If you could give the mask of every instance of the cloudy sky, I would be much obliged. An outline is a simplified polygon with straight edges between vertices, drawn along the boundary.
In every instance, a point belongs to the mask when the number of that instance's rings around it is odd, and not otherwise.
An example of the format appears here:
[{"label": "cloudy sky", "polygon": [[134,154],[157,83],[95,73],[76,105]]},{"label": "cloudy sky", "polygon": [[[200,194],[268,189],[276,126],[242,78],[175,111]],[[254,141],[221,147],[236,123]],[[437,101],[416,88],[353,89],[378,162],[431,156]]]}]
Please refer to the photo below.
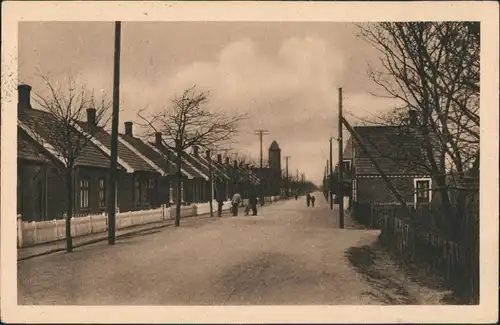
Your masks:
[{"label": "cloudy sky", "polygon": [[[329,151],[328,138],[337,135],[338,87],[342,87],[344,92],[344,110],[356,116],[365,116],[387,110],[392,106],[390,102],[370,95],[369,91],[376,91],[366,73],[368,62],[376,66],[378,62],[378,53],[362,40],[356,38],[357,30],[354,24],[309,22],[303,23],[273,23],[174,22],[138,23],[124,22],[122,27],[120,131],[125,121],[137,121],[137,111],[146,107],[151,111],[166,109],[173,96],[194,85],[200,90],[209,90],[212,95],[210,105],[215,109],[249,114],[249,118],[241,128],[234,149],[246,155],[259,158],[259,143],[253,129],[267,129],[270,133],[264,140],[265,149],[275,139],[282,149],[282,157],[290,155],[289,168],[291,174],[298,170],[305,173],[307,178],[320,185]],[[110,95],[112,90],[114,24],[109,22],[53,22],[49,23],[21,23],[19,31],[19,79],[39,90],[41,83],[37,74],[41,73],[53,80],[62,80],[69,75],[76,75],[97,91],[106,90]],[[357,119],[347,114],[348,119],[354,123]],[[336,144],[333,149],[335,162],[337,149]]]}]

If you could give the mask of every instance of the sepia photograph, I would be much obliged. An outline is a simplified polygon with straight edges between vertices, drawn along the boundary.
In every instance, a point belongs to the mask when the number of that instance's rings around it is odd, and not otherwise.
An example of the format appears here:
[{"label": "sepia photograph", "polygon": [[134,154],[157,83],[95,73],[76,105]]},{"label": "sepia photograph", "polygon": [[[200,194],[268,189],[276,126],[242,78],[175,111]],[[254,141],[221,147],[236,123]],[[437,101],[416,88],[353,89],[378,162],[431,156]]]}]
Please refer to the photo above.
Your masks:
[{"label": "sepia photograph", "polygon": [[[429,14],[429,4],[235,3],[118,3],[2,3],[2,191],[2,320],[21,322],[220,322],[411,322],[462,321],[471,323],[498,320],[498,16],[491,13],[499,6],[494,3],[441,3]],[[388,310],[391,305],[409,309]]]}]

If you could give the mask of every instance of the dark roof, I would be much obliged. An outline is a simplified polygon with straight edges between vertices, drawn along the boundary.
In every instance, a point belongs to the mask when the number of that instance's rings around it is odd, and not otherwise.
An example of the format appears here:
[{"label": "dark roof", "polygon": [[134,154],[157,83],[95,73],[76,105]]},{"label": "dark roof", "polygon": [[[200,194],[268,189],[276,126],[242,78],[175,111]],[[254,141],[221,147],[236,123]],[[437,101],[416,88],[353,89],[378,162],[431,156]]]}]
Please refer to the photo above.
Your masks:
[{"label": "dark roof", "polygon": [[[186,158],[185,156],[181,156],[181,158],[183,162],[181,166],[184,171],[184,173],[188,174],[194,178],[201,178],[205,179],[203,176],[199,174],[196,170],[192,168],[190,164],[186,163]],[[162,145],[160,146],[155,146],[157,145],[154,146],[164,154],[168,156],[169,155],[175,159],[177,159],[177,156],[174,151]]]},{"label": "dark roof", "polygon": [[230,180],[232,176],[231,172],[231,168],[224,162],[219,163],[216,159],[214,162],[214,164],[225,176],[228,180]]},{"label": "dark roof", "polygon": [[[64,143],[63,141],[57,141],[56,132],[60,132],[62,128],[61,122],[58,121],[55,116],[47,112],[35,109],[18,109],[18,121],[22,123],[56,149],[56,151],[61,151],[60,149]],[[74,164],[81,166],[108,168],[110,167],[110,160],[99,148],[89,141],[81,150],[76,159]],[[72,129],[72,140],[75,144],[84,139],[76,129]],[[40,139],[34,139],[38,142]]]},{"label": "dark roof", "polygon": [[169,174],[175,173],[175,165],[167,160],[167,158],[142,141],[141,139],[127,135],[119,134],[120,138],[124,140],[136,149],[142,155],[150,160],[160,168],[164,173]]},{"label": "dark roof", "polygon": [[[143,159],[133,151],[125,145],[119,141],[118,142],[117,153],[119,158],[122,160],[136,171],[157,172],[155,168],[150,165]],[[111,150],[111,135],[101,127],[96,127],[94,134],[94,138],[100,142],[104,146],[109,150]],[[87,123],[81,121],[77,123],[83,128],[87,127]]]},{"label": "dark roof", "polygon": [[37,162],[49,162],[49,159],[46,157],[51,154],[46,152],[40,146],[36,144],[34,140],[29,137],[25,132],[18,128],[17,146],[17,150],[18,158],[21,159]]},{"label": "dark roof", "polygon": [[[429,164],[422,146],[422,137],[404,127],[392,126],[363,126],[353,128],[361,138],[372,158],[376,160],[383,172],[389,175],[429,174],[426,167]],[[355,161],[355,174],[373,175],[378,173],[372,162],[355,140],[352,142]]]},{"label": "dark roof", "polygon": [[280,150],[280,148],[278,144],[275,140],[273,140],[269,148],[269,150]]},{"label": "dark roof", "polygon": [[[210,174],[209,173],[208,161],[205,156],[204,158],[202,155],[186,154],[187,158],[195,167],[206,175]],[[212,168],[213,174],[215,178],[220,178],[229,179],[229,177],[225,175],[222,171],[220,171],[218,166],[212,159]]]}]

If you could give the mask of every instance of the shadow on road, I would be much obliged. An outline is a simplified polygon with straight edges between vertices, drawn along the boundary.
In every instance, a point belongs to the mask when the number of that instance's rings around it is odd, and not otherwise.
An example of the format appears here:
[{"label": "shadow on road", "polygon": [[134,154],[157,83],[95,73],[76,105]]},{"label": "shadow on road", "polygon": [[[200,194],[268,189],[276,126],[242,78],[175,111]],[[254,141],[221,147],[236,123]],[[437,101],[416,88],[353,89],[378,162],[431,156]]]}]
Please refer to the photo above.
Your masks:
[{"label": "shadow on road", "polygon": [[384,269],[383,265],[379,265],[377,259],[381,253],[376,246],[362,246],[360,247],[352,247],[347,250],[346,255],[352,267],[371,285],[372,289],[364,294],[374,297],[383,304],[396,305],[411,305],[418,304],[417,299],[411,295],[404,285],[399,279],[395,279],[391,274]]}]

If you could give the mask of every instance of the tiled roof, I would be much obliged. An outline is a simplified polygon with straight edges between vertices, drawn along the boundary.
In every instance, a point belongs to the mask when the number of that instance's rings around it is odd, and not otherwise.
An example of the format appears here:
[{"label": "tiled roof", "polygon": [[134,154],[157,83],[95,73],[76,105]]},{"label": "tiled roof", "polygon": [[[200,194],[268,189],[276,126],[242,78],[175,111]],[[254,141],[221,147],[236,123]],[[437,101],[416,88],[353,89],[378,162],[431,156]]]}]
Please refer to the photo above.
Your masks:
[{"label": "tiled roof", "polygon": [[[124,144],[118,141],[118,145],[117,150],[118,157],[130,166],[136,171],[157,172],[155,168],[150,165],[132,150],[130,149]],[[109,150],[111,150],[111,135],[107,132],[101,127],[96,127],[94,134],[95,139],[97,140],[104,146]],[[77,122],[82,128],[86,127],[87,122]]]},{"label": "tiled roof", "polygon": [[228,166],[227,166],[225,162],[223,162],[219,163],[216,159],[214,162],[214,164],[225,176],[229,180],[231,180],[232,175],[231,172],[231,168]]},{"label": "tiled roof", "polygon": [[[422,146],[422,139],[414,133],[406,131],[405,129],[395,126],[364,126],[353,128],[358,133],[370,154],[377,162],[383,172],[389,175],[414,174],[426,174],[428,173],[424,165],[428,161]],[[356,141],[353,141],[353,151],[355,158],[355,173],[361,175],[373,175],[378,173],[372,162]]]},{"label": "tiled roof", "polygon": [[[55,140],[55,132],[61,132],[61,123],[57,120],[55,116],[47,112],[35,109],[20,109],[18,112],[18,121],[49,143],[53,148],[60,148],[63,142]],[[78,155],[75,164],[81,166],[85,166],[106,168],[110,168],[110,161],[108,157],[91,142],[87,142]],[[75,144],[83,139],[80,134],[76,129],[72,129],[72,140]],[[38,141],[40,139],[34,139]]]},{"label": "tiled roof", "polygon": [[[202,175],[196,170],[191,167],[190,164],[186,163],[186,161],[185,157],[181,157],[183,161],[181,167],[184,171],[187,174],[193,177],[194,178],[204,178],[202,179],[206,178]],[[164,154],[168,156],[169,152],[173,158],[177,160],[177,155],[173,151],[169,149],[164,146],[154,146]]]},{"label": "tiled roof", "polygon": [[208,176],[209,172],[208,171],[208,167],[204,166],[204,165],[199,163],[196,159],[186,152],[182,152],[182,157],[185,164],[187,166],[193,170],[199,175],[207,180],[208,180]]},{"label": "tiled roof", "polygon": [[[208,168],[209,163],[205,156],[200,155],[190,154],[192,155],[186,154],[187,158],[195,167],[206,175],[210,174],[209,173],[209,166]],[[216,178],[225,179],[229,180],[229,177],[224,174],[219,168],[217,164],[216,164],[214,160],[212,160],[212,168],[213,176]]]},{"label": "tiled roof", "polygon": [[18,158],[38,162],[49,162],[49,160],[46,156],[46,154],[40,146],[37,146],[31,138],[18,128],[17,146],[17,150]]},{"label": "tiled roof", "polygon": [[[214,175],[215,173],[216,177],[224,180],[230,180],[230,178],[228,174],[226,174],[226,172],[225,168],[221,167],[221,165],[214,159],[212,159],[212,164],[214,171]],[[208,160],[204,157],[201,157],[200,155],[200,159],[203,163],[208,164]]]},{"label": "tiled roof", "polygon": [[127,135],[119,134],[120,138],[125,141],[130,145],[134,147],[139,153],[151,161],[157,166],[166,174],[175,174],[175,165],[167,160],[165,156],[160,153],[156,151],[149,145],[142,141],[141,139]]}]

